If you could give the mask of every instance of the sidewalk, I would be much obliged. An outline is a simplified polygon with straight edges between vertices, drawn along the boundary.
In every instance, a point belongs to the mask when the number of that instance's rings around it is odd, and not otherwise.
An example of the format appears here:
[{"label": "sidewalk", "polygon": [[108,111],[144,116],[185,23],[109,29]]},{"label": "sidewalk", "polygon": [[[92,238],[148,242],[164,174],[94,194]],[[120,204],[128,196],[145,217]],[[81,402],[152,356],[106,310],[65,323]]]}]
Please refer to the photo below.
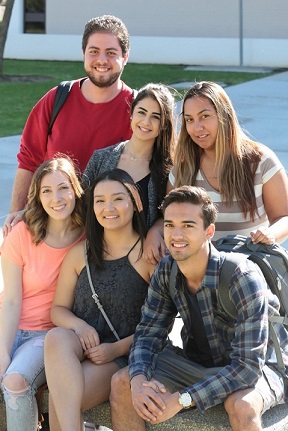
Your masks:
[{"label": "sidewalk", "polygon": [[20,136],[12,136],[10,137],[0,138],[0,226],[1,228],[5,220],[6,215],[9,211],[11,194],[12,192],[13,183],[17,165],[16,155],[19,149],[20,141]]}]

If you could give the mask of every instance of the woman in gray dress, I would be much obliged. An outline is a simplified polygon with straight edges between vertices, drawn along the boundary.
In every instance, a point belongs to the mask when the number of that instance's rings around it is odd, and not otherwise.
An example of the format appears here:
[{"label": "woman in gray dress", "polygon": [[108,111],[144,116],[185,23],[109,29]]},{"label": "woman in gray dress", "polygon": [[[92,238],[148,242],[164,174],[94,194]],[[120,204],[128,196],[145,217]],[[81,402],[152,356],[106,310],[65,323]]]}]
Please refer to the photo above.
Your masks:
[{"label": "woman in gray dress", "polygon": [[[49,415],[50,431],[55,431],[60,429],[82,431],[83,427],[81,412],[109,399],[111,377],[119,369],[127,365],[129,349],[136,326],[140,319],[141,308],[145,299],[150,278],[154,270],[154,265],[148,263],[142,258],[143,243],[146,231],[143,215],[143,206],[136,186],[130,176],[124,170],[116,169],[98,177],[89,190],[86,228],[87,240],[72,248],[63,262],[51,311],[51,317],[54,324],[59,326],[50,331],[45,340],[45,362],[47,381],[50,394]],[[94,301],[93,289],[94,289],[113,328],[114,333]],[[89,271],[93,287],[92,291],[89,282]],[[85,253],[87,257],[87,265],[85,259]]]}]

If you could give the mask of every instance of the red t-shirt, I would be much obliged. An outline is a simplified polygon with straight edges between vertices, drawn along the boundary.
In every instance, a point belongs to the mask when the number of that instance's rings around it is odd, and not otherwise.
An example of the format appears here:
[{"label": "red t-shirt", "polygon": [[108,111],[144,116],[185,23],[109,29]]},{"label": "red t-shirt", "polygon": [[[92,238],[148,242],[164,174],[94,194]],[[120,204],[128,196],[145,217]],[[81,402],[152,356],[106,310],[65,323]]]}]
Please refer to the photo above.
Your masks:
[{"label": "red t-shirt", "polygon": [[81,92],[80,84],[82,79],[78,79],[73,85],[69,95],[61,109],[53,126],[52,133],[47,140],[47,135],[52,109],[57,87],[53,88],[41,98],[32,110],[27,120],[21,139],[20,151],[17,156],[18,160],[18,167],[34,172],[43,161],[53,158],[58,152],[66,154],[72,158],[79,168],[83,172],[91,156],[95,150],[109,146],[131,138],[130,117],[130,107],[133,93],[131,89],[123,83],[122,91],[111,101],[106,103],[94,103],[87,101]]}]

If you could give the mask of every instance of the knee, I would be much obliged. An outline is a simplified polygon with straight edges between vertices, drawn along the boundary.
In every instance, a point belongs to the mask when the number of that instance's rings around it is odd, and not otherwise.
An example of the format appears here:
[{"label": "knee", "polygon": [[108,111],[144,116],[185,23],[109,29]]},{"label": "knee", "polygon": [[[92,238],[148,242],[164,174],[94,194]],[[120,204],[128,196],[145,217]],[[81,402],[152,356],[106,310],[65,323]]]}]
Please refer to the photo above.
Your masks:
[{"label": "knee", "polygon": [[63,360],[66,361],[74,360],[76,358],[81,361],[84,359],[83,354],[83,350],[79,339],[75,332],[72,330],[60,327],[52,328],[45,336],[44,349],[44,361],[46,372],[51,371],[51,367],[60,366],[61,368],[63,364]]},{"label": "knee", "polygon": [[258,407],[258,403],[254,403],[251,399],[240,396],[237,391],[227,398],[225,402],[224,401],[224,406],[228,414],[229,418],[233,418],[237,420],[242,423],[243,422],[250,422],[255,420],[259,416],[260,418],[260,411]]},{"label": "knee", "polygon": [[117,405],[119,402],[119,397],[123,398],[128,394],[130,394],[130,379],[128,371],[128,367],[127,367],[118,371],[112,376],[111,383],[110,399],[111,406],[115,404]]},{"label": "knee", "polygon": [[130,379],[128,371],[128,367],[125,367],[116,372],[112,377],[111,382],[112,389],[118,390],[119,388],[128,387],[130,388]]},{"label": "knee", "polygon": [[56,327],[48,331],[48,332],[45,337],[44,345],[44,349],[45,355],[49,355],[50,351],[52,355],[56,352],[63,347],[63,342],[65,339],[65,345],[68,338],[68,330],[64,328],[60,327]]},{"label": "knee", "polygon": [[56,343],[57,345],[61,338],[63,343],[63,338],[65,335],[66,329],[61,327],[56,327],[54,328],[49,330],[46,335],[44,344],[46,348],[53,347]]},{"label": "knee", "polygon": [[3,381],[3,385],[4,391],[8,394],[13,397],[16,397],[27,394],[30,390],[30,384],[26,379],[24,376],[17,372],[11,372],[4,377]]}]

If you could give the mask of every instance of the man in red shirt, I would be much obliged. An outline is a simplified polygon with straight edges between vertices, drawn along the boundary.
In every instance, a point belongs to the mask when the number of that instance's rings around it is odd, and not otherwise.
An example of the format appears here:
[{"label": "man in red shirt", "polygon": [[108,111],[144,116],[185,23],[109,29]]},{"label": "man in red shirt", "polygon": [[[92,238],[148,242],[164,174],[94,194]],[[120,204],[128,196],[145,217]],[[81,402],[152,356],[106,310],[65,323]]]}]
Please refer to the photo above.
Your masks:
[{"label": "man in red shirt", "polygon": [[82,174],[90,157],[95,150],[109,146],[130,138],[131,134],[130,123],[130,106],[133,96],[133,91],[120,78],[129,56],[130,43],[128,29],[118,17],[106,15],[90,19],[85,27],[82,39],[82,47],[84,58],[85,77],[74,82],[68,97],[60,111],[53,126],[52,133],[48,135],[48,129],[57,87],[53,88],[41,98],[32,110],[25,125],[21,139],[20,150],[17,156],[18,165],[13,188],[10,211],[3,227],[3,232],[5,236],[21,216],[18,212],[24,209],[27,199],[27,195],[32,176],[37,167],[45,160],[53,158],[55,154],[60,153],[68,154],[75,162]]}]

